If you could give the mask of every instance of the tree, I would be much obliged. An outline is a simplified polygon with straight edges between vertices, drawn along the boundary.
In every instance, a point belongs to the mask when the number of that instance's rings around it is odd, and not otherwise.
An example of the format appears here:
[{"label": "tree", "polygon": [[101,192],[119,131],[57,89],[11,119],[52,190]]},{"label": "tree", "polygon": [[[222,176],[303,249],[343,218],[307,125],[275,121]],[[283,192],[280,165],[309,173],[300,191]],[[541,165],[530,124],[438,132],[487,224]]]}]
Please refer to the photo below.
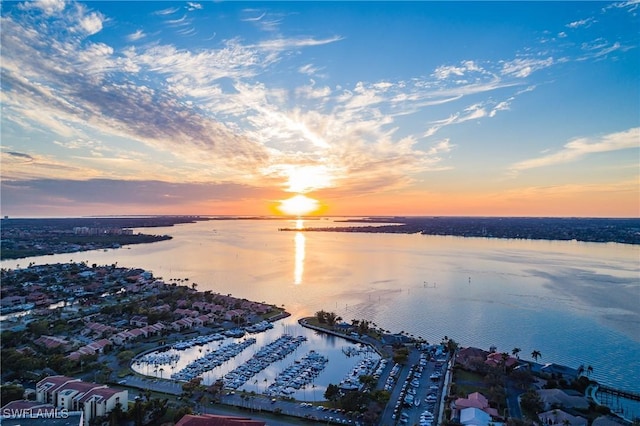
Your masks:
[{"label": "tree", "polygon": [[583,366],[582,364],[578,367],[577,371],[577,375],[580,376],[584,374],[585,370],[584,364]]},{"label": "tree", "polygon": [[2,401],[2,405],[5,405],[10,402],[15,400],[19,400],[23,398],[24,393],[24,389],[22,385],[10,384],[0,386],[0,400]]},{"label": "tree", "polygon": [[587,370],[586,368],[587,374],[587,376],[589,376],[593,373],[594,369],[591,365],[588,365]]},{"label": "tree", "polygon": [[521,406],[526,415],[531,418],[536,418],[538,413],[540,413],[543,409],[543,404],[537,392],[530,390],[521,395]]},{"label": "tree", "polygon": [[518,360],[519,358],[519,354],[521,351],[521,349],[517,347],[516,347],[512,349],[512,353]]},{"label": "tree", "polygon": [[184,415],[193,413],[191,408],[187,406],[182,406],[177,410],[175,415],[174,416],[173,420],[177,423]]},{"label": "tree", "polygon": [[326,319],[327,324],[330,326],[334,326],[336,322],[337,316],[334,312],[328,312],[325,317]]},{"label": "tree", "polygon": [[533,350],[531,354],[532,358],[537,361],[538,359],[542,357],[541,352],[538,350]]},{"label": "tree", "polygon": [[122,405],[119,401],[115,406],[114,408],[109,415],[109,425],[111,426],[115,426],[119,425],[121,420],[124,416],[123,415]]},{"label": "tree", "polygon": [[329,400],[330,401],[335,401],[339,397],[339,393],[340,391],[338,386],[332,383],[328,385],[326,390],[324,394],[325,399]]}]

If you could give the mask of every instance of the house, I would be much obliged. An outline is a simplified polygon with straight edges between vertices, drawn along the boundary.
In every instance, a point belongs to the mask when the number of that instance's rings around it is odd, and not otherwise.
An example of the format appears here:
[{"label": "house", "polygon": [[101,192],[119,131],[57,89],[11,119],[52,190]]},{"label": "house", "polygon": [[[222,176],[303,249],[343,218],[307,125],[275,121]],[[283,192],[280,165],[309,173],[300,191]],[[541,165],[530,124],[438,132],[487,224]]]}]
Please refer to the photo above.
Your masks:
[{"label": "house", "polygon": [[266,425],[266,422],[259,420],[253,420],[249,418],[224,415],[204,414],[197,415],[189,414],[185,414],[176,424],[176,426],[262,426]]},{"label": "house", "polygon": [[186,317],[188,318],[183,318],[179,320],[175,321],[170,324],[171,328],[176,331],[180,331],[185,329],[192,328],[194,324],[193,320],[194,319]]},{"label": "house", "polygon": [[128,391],[111,389],[104,385],[84,382],[79,379],[63,376],[49,376],[39,381],[36,386],[36,400],[40,403],[52,404],[57,409],[72,411],[82,411],[84,426],[88,426],[93,418],[106,415],[118,406],[125,412],[128,407]]},{"label": "house", "polygon": [[492,367],[500,367],[504,365],[507,368],[511,368],[515,366],[519,363],[519,360],[505,353],[492,352],[488,354],[484,363]]},{"label": "house", "polygon": [[168,304],[158,305],[160,306],[151,307],[149,310],[149,312],[168,312],[171,310],[171,306]]},{"label": "house", "polygon": [[564,391],[559,389],[543,389],[536,392],[538,394],[543,404],[544,410],[550,410],[553,408],[572,408],[585,409],[589,407],[587,399],[582,396],[576,395],[571,395]]},{"label": "house", "polygon": [[21,296],[8,296],[1,299],[0,300],[0,305],[3,307],[9,307],[21,305],[25,303],[25,297]]},{"label": "house", "polygon": [[175,314],[181,317],[190,317],[194,318],[200,315],[200,312],[194,310],[178,308],[179,309],[174,310],[174,314]]},{"label": "house", "polygon": [[578,370],[562,365],[553,363],[547,363],[539,370],[543,373],[560,379],[570,380],[569,381],[577,379],[578,375]]},{"label": "house", "polygon": [[108,325],[92,322],[88,322],[85,326],[87,331],[83,330],[83,334],[90,334],[92,333],[99,336],[106,336],[111,334],[118,330],[113,327]]},{"label": "house", "polygon": [[154,323],[156,324],[145,326],[147,327],[142,327],[141,330],[145,332],[147,337],[156,335],[156,336],[161,334],[161,333],[165,328],[165,326],[161,323]]},{"label": "house", "polygon": [[232,321],[236,319],[236,318],[240,318],[244,316],[245,312],[244,310],[236,309],[232,310],[230,310],[225,313],[224,318],[224,319],[228,321]]},{"label": "house", "polygon": [[460,365],[464,368],[468,370],[474,370],[476,365],[483,363],[486,359],[489,352],[478,348],[472,347],[468,347],[459,350],[456,354],[456,363]]},{"label": "house", "polygon": [[488,399],[482,394],[478,392],[475,392],[468,395],[467,398],[459,398],[455,400],[454,405],[456,411],[461,415],[461,411],[467,408],[476,408],[483,411],[489,415],[493,417],[500,417],[500,416],[496,409],[489,406]]},{"label": "house", "polygon": [[61,346],[67,346],[70,342],[60,337],[43,335],[34,341],[35,344],[46,347],[48,349],[52,349]]},{"label": "house", "polygon": [[539,414],[538,416],[543,425],[551,425],[574,426],[587,426],[587,420],[579,416],[574,416],[563,411],[558,409],[547,411]]},{"label": "house", "polygon": [[492,421],[490,415],[483,411],[477,408],[470,407],[465,409],[461,410],[460,415],[460,423],[466,426],[487,426],[490,424],[495,425],[499,424]]},{"label": "house", "polygon": [[138,327],[144,327],[148,325],[148,320],[146,316],[138,315],[134,315],[136,316],[132,316],[129,322],[132,325]]}]

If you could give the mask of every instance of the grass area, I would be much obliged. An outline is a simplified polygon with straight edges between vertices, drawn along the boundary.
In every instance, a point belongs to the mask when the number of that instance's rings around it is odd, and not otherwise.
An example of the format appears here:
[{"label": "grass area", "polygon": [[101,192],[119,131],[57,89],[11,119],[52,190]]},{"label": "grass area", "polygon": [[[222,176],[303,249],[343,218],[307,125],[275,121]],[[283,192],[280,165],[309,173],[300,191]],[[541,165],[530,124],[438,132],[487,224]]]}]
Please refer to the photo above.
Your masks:
[{"label": "grass area", "polygon": [[475,392],[486,393],[488,389],[485,384],[483,376],[477,373],[467,371],[459,369],[455,369],[454,372],[453,381],[456,387],[456,395],[462,396],[464,397],[471,393]]}]

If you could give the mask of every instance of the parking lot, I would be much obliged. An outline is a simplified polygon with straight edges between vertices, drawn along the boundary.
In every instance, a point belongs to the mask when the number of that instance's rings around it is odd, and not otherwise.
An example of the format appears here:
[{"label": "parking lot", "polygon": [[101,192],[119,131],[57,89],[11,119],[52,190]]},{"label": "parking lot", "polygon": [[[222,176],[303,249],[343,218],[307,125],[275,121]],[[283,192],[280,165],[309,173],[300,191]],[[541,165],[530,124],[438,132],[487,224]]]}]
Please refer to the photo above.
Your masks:
[{"label": "parking lot", "polygon": [[436,423],[443,387],[446,365],[446,360],[444,356],[436,358],[433,353],[412,350],[407,363],[404,367],[397,364],[387,368],[384,375],[380,378],[379,387],[391,391],[391,396],[380,422],[381,425],[414,424],[425,426],[430,426]]}]

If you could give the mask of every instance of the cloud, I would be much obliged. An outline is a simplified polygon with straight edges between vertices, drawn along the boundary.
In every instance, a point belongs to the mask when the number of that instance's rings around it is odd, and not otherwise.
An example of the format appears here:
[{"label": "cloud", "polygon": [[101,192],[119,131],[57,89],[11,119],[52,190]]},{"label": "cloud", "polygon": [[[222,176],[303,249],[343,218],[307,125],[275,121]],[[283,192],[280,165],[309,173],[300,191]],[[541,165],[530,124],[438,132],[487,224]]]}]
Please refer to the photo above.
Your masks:
[{"label": "cloud", "polygon": [[630,47],[624,46],[619,42],[610,43],[603,38],[599,38],[592,41],[582,43],[581,48],[586,53],[581,57],[577,60],[598,59],[604,57],[608,55],[617,51],[621,51],[623,52],[632,48]]},{"label": "cloud", "polygon": [[588,27],[597,22],[594,17],[590,17],[585,19],[574,21],[566,25],[566,27],[573,29],[579,28],[582,27]]},{"label": "cloud", "polygon": [[34,158],[30,155],[25,153],[10,151],[6,151],[2,153],[7,156],[7,160],[10,162],[18,162],[22,163],[26,162],[30,163],[34,161]]},{"label": "cloud", "polygon": [[461,77],[470,73],[479,73],[483,74],[488,73],[474,61],[467,60],[461,62],[460,66],[448,66],[444,65],[437,67],[433,74],[438,80],[442,80],[447,79],[453,76]]},{"label": "cloud", "polygon": [[156,11],[154,14],[163,16],[173,14],[179,11],[180,9],[176,7],[174,8],[168,8]]},{"label": "cloud", "polygon": [[601,137],[595,140],[584,138],[575,139],[569,142],[560,150],[554,153],[531,159],[518,162],[508,167],[511,172],[515,173],[534,168],[546,167],[575,161],[590,154],[607,152],[627,149],[640,148],[640,128],[633,128],[625,131],[609,134]]},{"label": "cloud", "polygon": [[101,31],[103,27],[103,21],[104,17],[100,14],[95,12],[94,12],[82,17],[79,21],[79,27],[85,32],[89,35],[93,35]]},{"label": "cloud", "polygon": [[66,5],[65,0],[41,0],[37,1],[27,1],[20,4],[20,8],[26,10],[33,9],[37,9],[41,11],[46,15],[49,16],[60,13],[64,10]]},{"label": "cloud", "polygon": [[[510,101],[502,101],[493,107],[489,114],[489,117],[494,117],[498,113],[496,112],[508,110],[510,109]],[[513,98],[509,99],[512,100]]]},{"label": "cloud", "polygon": [[187,10],[191,11],[204,9],[203,8],[202,4],[193,2],[187,2]]},{"label": "cloud", "polygon": [[519,58],[511,61],[503,62],[502,75],[510,76],[520,78],[525,78],[529,76],[533,73],[542,69],[547,68],[553,65],[554,61],[552,57],[549,57],[544,59],[530,58]]},{"label": "cloud", "polygon": [[150,209],[171,207],[178,211],[184,211],[181,207],[197,204],[208,205],[211,210],[215,211],[217,203],[236,201],[248,198],[260,198],[267,199],[276,197],[275,191],[262,188],[227,182],[213,183],[180,183],[150,180],[91,179],[79,180],[63,179],[59,180],[47,179],[40,179],[21,181],[3,179],[1,183],[3,212],[11,211],[20,208],[33,214],[48,214],[47,207],[62,204],[78,206],[89,206],[93,211],[112,212],[117,205],[116,211],[146,211],[146,205]]},{"label": "cloud", "polygon": [[324,45],[336,42],[342,40],[342,37],[338,36],[334,36],[329,38],[319,39],[310,37],[300,38],[281,38],[262,41],[255,46],[261,49],[279,51],[295,48],[299,48]]},{"label": "cloud", "polygon": [[146,35],[142,30],[137,30],[137,31],[133,33],[128,35],[126,38],[129,42],[137,41],[147,36]]},{"label": "cloud", "polygon": [[259,21],[266,16],[266,12],[262,12],[260,15],[256,16],[249,17],[242,19],[241,20],[241,21],[246,22],[254,22]]}]

